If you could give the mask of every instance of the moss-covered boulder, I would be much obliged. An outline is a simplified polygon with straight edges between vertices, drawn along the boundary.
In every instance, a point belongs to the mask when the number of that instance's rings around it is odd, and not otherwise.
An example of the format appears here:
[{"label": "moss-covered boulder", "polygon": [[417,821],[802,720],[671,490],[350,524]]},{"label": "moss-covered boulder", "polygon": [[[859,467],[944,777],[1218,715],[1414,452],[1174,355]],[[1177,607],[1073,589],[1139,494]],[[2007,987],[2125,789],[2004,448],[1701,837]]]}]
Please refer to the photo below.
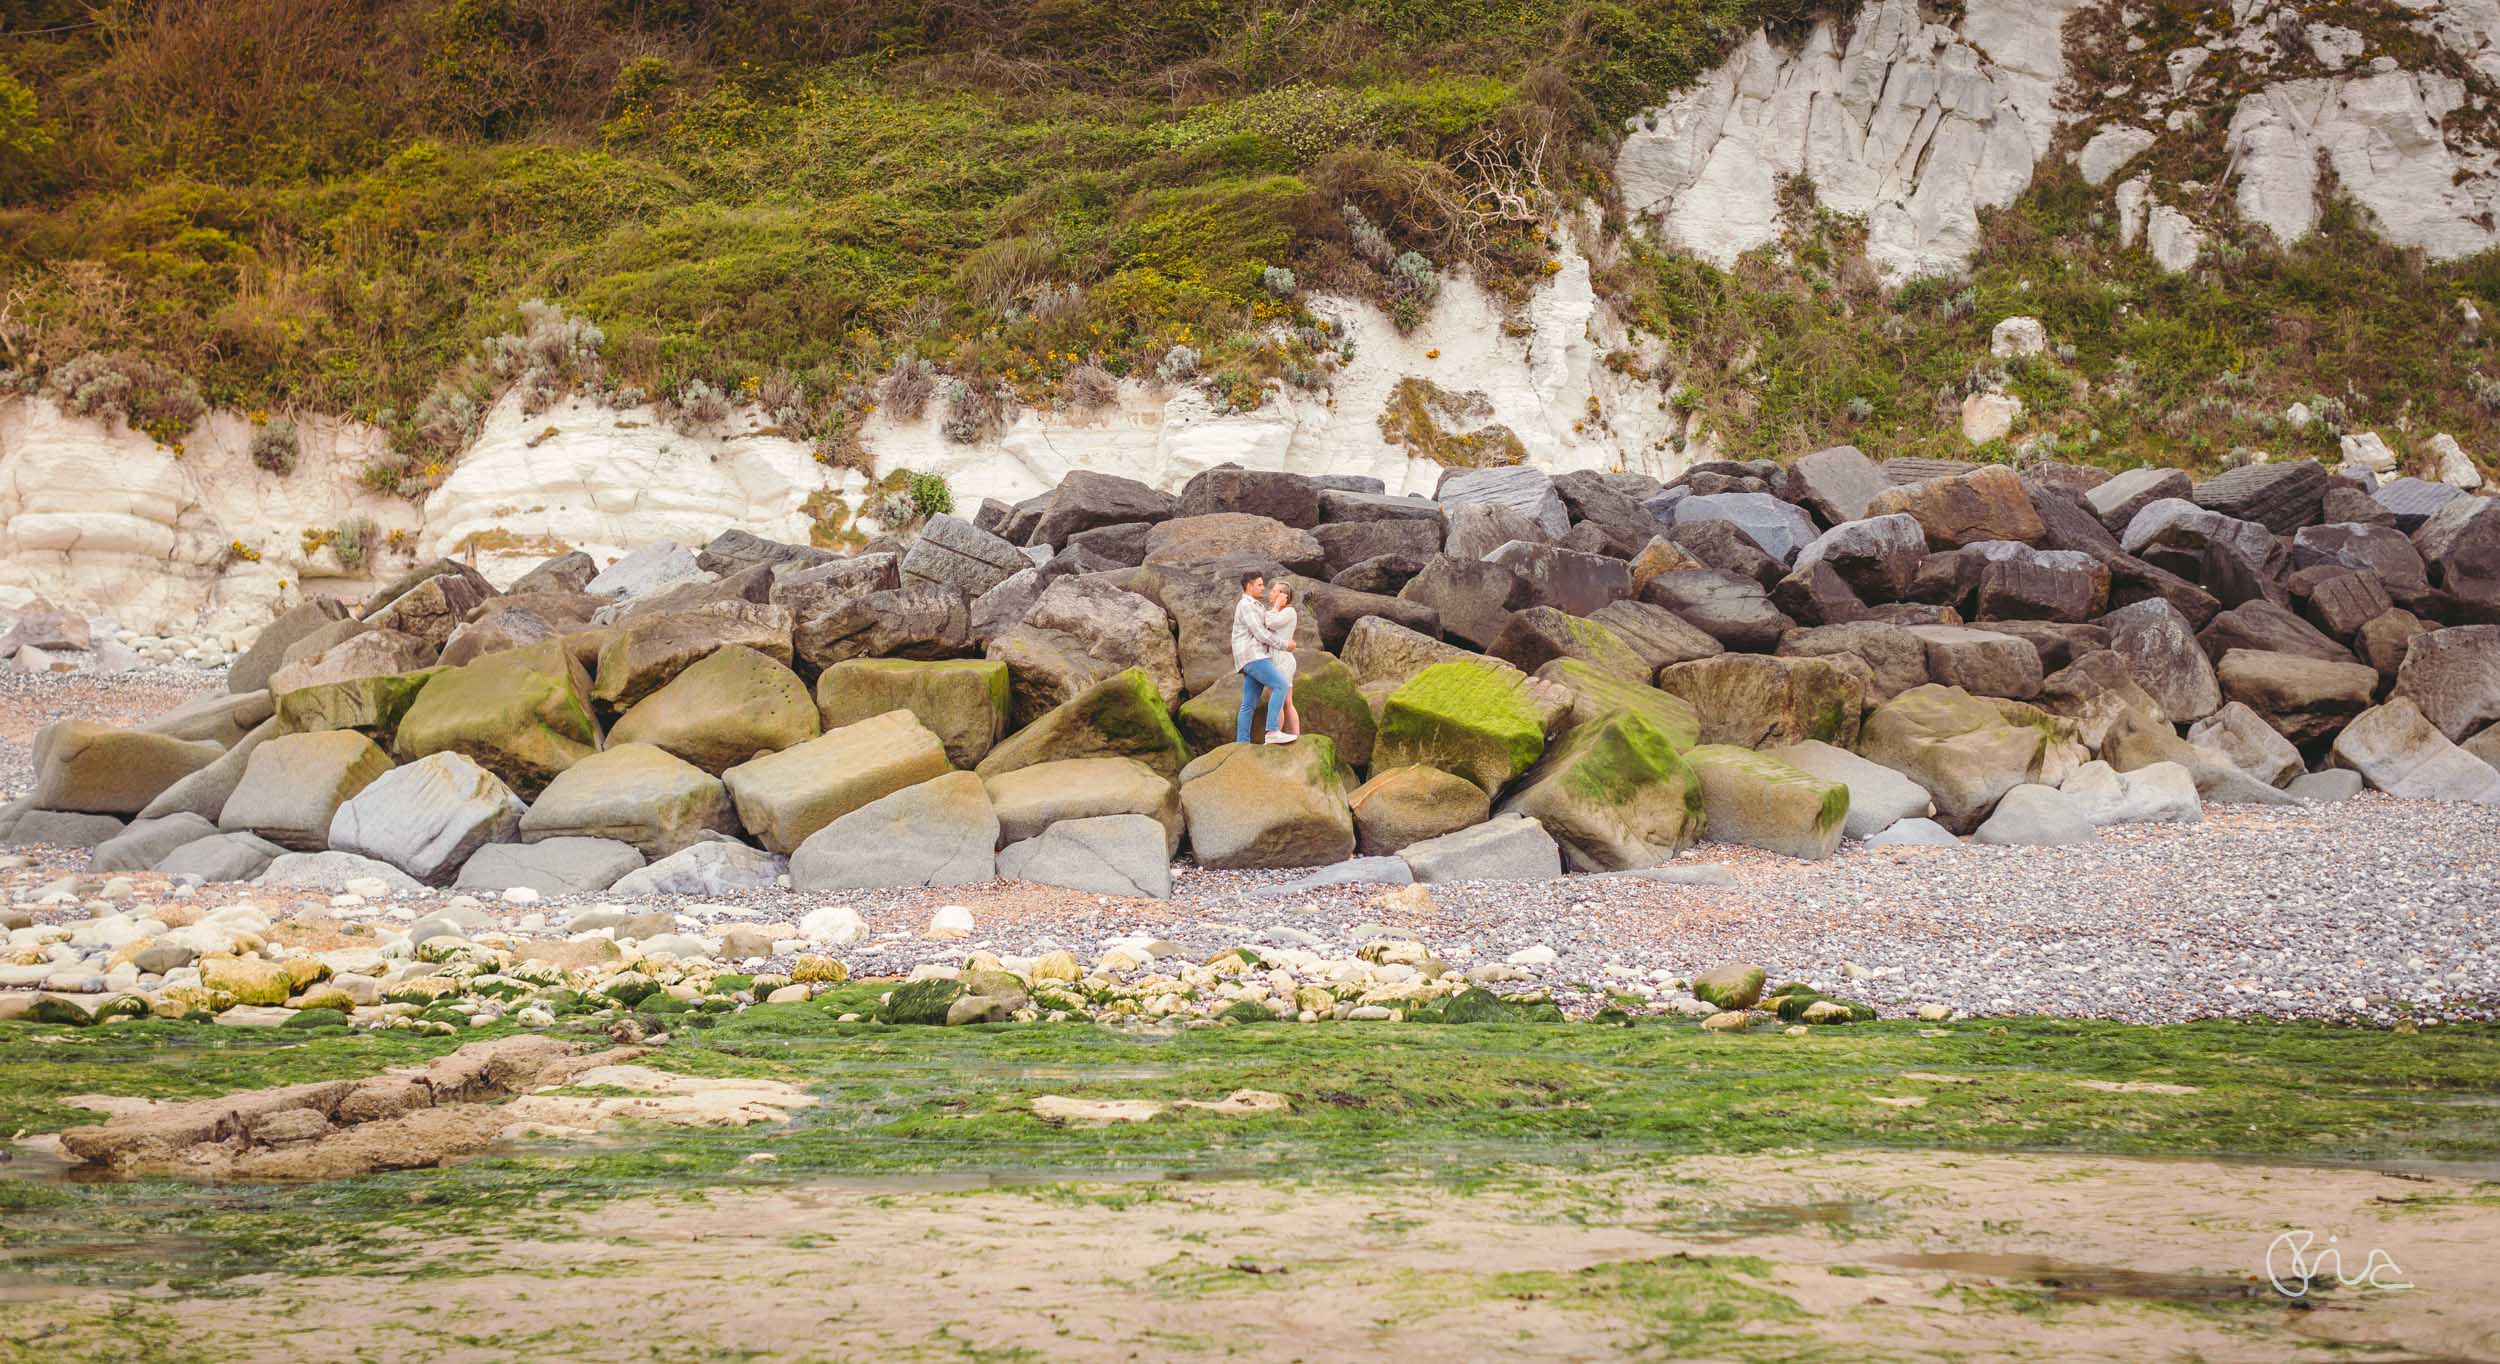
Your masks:
[{"label": "moss-covered boulder", "polygon": [[2000,708],[1961,689],[1932,684],[1908,690],[1868,714],[1859,746],[1860,755],[1902,774],[1926,789],[1935,803],[1937,821],[1956,833],[1969,833],[1978,827],[2009,790],[2038,780],[2054,733],[2048,724],[2012,724]]},{"label": "moss-covered boulder", "polygon": [[1201,867],[1227,869],[1295,868],[1333,864],[1353,855],[1354,833],[1344,769],[1329,738],[1310,734],[1291,744],[1228,744],[1190,763],[1182,772],[1180,792],[1191,846]]},{"label": "moss-covered boulder", "polygon": [[1357,829],[1357,851],[1366,856],[1392,855],[1411,845],[1480,824],[1490,816],[1490,799],[1484,790],[1466,778],[1431,767],[1407,766],[1381,771],[1353,792],[1349,801]]},{"label": "moss-covered boulder", "polygon": [[876,1011],[878,1020],[889,1024],[938,1026],[947,1023],[949,1009],[965,992],[963,985],[956,979],[932,978],[899,984]]},{"label": "moss-covered boulder", "polygon": [[1859,731],[1864,697],[1859,676],[1832,659],[1730,653],[1661,668],[1656,680],[1659,689],[1686,700],[1700,717],[1701,741],[1755,748],[1817,740],[1843,747],[1853,746]]},{"label": "moss-covered boulder", "polygon": [[1707,827],[1711,838],[1812,860],[1827,858],[1837,850],[1848,818],[1848,786],[1818,778],[1772,756],[1726,745],[1702,745],[1686,750],[1683,755],[1700,780]]},{"label": "moss-covered boulder", "polygon": [[281,732],[296,733],[352,729],[387,747],[394,741],[400,720],[439,669],[428,668],[412,672],[350,678],[299,687],[275,695],[275,713]]},{"label": "moss-covered boulder", "polygon": [[714,774],[764,753],[778,752],[820,734],[819,711],[805,684],[787,666],[742,645],[727,645],[689,667],[627,711],[609,731],[610,744],[648,743]]},{"label": "moss-covered boulder", "polygon": [[1653,670],[1648,660],[1602,623],[1547,605],[1514,612],[1489,651],[1495,656],[1530,674],[1559,659],[1574,659],[1635,684],[1647,682]]},{"label": "moss-covered boulder", "polygon": [[237,1004],[271,1006],[286,1004],[294,989],[294,981],[282,964],[258,958],[210,957],[198,962],[203,987],[231,995]]},{"label": "moss-covered boulder", "polygon": [[1636,712],[1626,710],[1574,729],[1545,757],[1501,810],[1537,818],[1561,845],[1566,866],[1577,871],[1609,871],[1657,866],[1699,837],[1705,819],[1699,780],[1663,732]]},{"label": "moss-covered boulder", "polygon": [[1741,1010],[1751,1008],[1761,1000],[1767,979],[1767,972],[1758,965],[1740,963],[1716,968],[1695,978],[1691,989],[1696,999],[1724,1010]]},{"label": "moss-covered boulder", "polygon": [[938,778],[951,770],[938,738],[906,711],[893,711],[828,733],[788,749],[729,768],[722,776],[743,825],[771,852],[786,855],[836,819],[896,791]]},{"label": "moss-covered boulder", "polygon": [[1383,706],[1370,766],[1377,771],[1408,765],[1430,766],[1467,778],[1492,796],[1535,763],[1545,750],[1545,729],[1539,711],[1527,695],[1524,679],[1517,672],[1468,661],[1457,660],[1430,665],[1390,694]]},{"label": "moss-covered boulder", "polygon": [[1132,668],[1086,689],[997,745],[976,769],[985,778],[1041,763],[1088,757],[1132,757],[1165,775],[1177,777],[1191,753],[1152,679],[1144,670]]},{"label": "moss-covered boulder", "polygon": [[1680,751],[1700,742],[1701,723],[1690,702],[1641,681],[1631,681],[1579,659],[1556,659],[1537,670],[1536,679],[1563,691],[1570,699],[1570,726],[1595,722],[1618,710],[1636,711],[1660,730]]},{"label": "moss-covered boulder", "polygon": [[[1370,704],[1358,689],[1353,673],[1333,655],[1322,652],[1300,655],[1291,694],[1306,733],[1325,735],[1333,741],[1342,760],[1357,767],[1370,766],[1377,724]],[[1181,705],[1178,720],[1183,739],[1196,751],[1204,752],[1235,741],[1237,718],[1245,684],[1237,672]],[[1264,709],[1253,724],[1264,722]]]},{"label": "moss-covered boulder", "polygon": [[846,659],[827,667],[816,680],[815,701],[823,729],[834,729],[898,709],[908,711],[939,738],[951,763],[966,770],[977,766],[1007,731],[1011,696],[1008,664],[990,659],[920,660]]},{"label": "moss-covered boulder", "polygon": [[443,751],[459,753],[499,777],[525,800],[534,800],[555,776],[598,749],[602,737],[588,700],[589,680],[579,663],[559,644],[553,642],[497,654],[440,673],[428,682],[400,721],[393,746],[403,762]]},{"label": "moss-covered boulder", "polygon": [[667,857],[717,835],[735,835],[739,826],[723,781],[699,767],[653,745],[627,742],[588,756],[556,777],[522,817],[518,828],[523,841],[533,844],[556,839],[600,839],[626,843],[652,861]]}]

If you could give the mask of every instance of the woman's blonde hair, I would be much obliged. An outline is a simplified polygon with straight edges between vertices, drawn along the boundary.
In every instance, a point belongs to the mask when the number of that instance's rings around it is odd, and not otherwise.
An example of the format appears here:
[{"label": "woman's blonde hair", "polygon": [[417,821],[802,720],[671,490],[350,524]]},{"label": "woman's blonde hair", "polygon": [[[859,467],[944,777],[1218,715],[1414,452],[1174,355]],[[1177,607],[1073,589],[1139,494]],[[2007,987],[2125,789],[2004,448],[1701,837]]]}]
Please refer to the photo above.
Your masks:
[{"label": "woman's blonde hair", "polygon": [[1288,603],[1298,600],[1298,593],[1295,586],[1289,578],[1280,575],[1276,578],[1271,580],[1269,585],[1271,594],[1282,591]]}]

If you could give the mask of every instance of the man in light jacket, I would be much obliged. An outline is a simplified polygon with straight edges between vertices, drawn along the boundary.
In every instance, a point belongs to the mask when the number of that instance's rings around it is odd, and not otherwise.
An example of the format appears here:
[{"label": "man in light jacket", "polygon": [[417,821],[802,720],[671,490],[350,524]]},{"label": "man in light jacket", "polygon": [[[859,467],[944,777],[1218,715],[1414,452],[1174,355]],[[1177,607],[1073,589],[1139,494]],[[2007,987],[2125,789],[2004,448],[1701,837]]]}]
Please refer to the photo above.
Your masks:
[{"label": "man in light jacket", "polygon": [[[1271,650],[1292,645],[1290,639],[1279,639],[1268,627],[1265,574],[1252,570],[1241,577],[1242,594],[1236,604],[1231,633],[1232,653],[1236,669],[1244,678],[1242,701],[1237,717],[1236,742],[1245,743],[1259,742],[1279,727],[1285,699],[1285,681],[1268,655]],[[1254,736],[1252,725],[1263,692],[1266,703],[1265,726]]]}]

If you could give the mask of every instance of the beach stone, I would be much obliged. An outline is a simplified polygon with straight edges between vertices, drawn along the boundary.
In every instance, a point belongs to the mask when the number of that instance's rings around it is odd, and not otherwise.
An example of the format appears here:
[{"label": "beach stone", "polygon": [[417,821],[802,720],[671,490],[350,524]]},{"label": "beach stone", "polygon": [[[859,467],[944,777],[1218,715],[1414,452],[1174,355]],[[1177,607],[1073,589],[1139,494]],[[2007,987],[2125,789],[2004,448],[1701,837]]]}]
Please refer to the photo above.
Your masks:
[{"label": "beach stone", "polygon": [[623,876],[609,888],[609,893],[621,897],[659,895],[698,896],[728,895],[743,890],[772,888],[788,871],[788,859],[726,839],[697,843]]},{"label": "beach stone", "polygon": [[833,821],[893,792],[932,780],[951,770],[940,740],[907,711],[895,711],[834,730],[785,750],[729,768],[721,775],[743,826],[769,850],[787,855]]},{"label": "beach stone", "polygon": [[1497,671],[1479,662],[1451,661],[1430,665],[1391,693],[1384,704],[1372,756],[1375,771],[1416,764],[1434,767],[1470,779],[1490,796],[1529,768],[1545,750],[1545,726],[1516,670]]},{"label": "beach stone", "polygon": [[2328,769],[2294,778],[2286,787],[2288,794],[2305,801],[2327,803],[2353,799],[2366,787],[2361,773],[2346,769]]},{"label": "beach stone", "polygon": [[1657,676],[1657,689],[1685,700],[1699,716],[1699,741],[1755,748],[1816,740],[1849,746],[1857,741],[1863,704],[1863,683],[1834,659],[1730,653],[1663,668]]},{"label": "beach stone", "polygon": [[369,881],[380,886],[379,895],[412,895],[425,891],[422,885],[398,869],[374,859],[343,851],[288,852],[274,858],[257,879],[257,884],[269,887],[312,889],[342,892],[354,882]]},{"label": "beach stone", "polygon": [[266,690],[203,696],[136,727],[144,731],[186,741],[207,740],[227,749],[274,714],[274,700]]},{"label": "beach stone", "polygon": [[1474,825],[1405,845],[1402,854],[1416,882],[1427,884],[1476,881],[1532,881],[1556,879],[1563,873],[1560,845],[1536,819],[1508,813]]},{"label": "beach stone", "polygon": [[1603,627],[1639,655],[1645,667],[1638,680],[1645,681],[1661,667],[1716,656],[1726,651],[1722,644],[1666,608],[1645,601],[1630,600],[1611,603],[1588,618],[1592,623]]},{"label": "beach stone", "polygon": [[[804,671],[819,671],[843,660],[864,657],[940,659],[956,656],[970,647],[973,637],[971,604],[962,592],[941,582],[915,581],[899,588],[880,590],[822,605],[813,599],[795,612],[791,639],[794,658]],[[837,565],[810,572],[823,573]]]},{"label": "beach stone", "polygon": [[724,782],[690,763],[649,744],[622,744],[590,756],[558,776],[522,816],[518,827],[521,840],[530,843],[566,838],[613,840],[633,846],[644,858],[660,859],[713,837],[733,835],[739,827]]},{"label": "beach stone", "polygon": [[608,891],[621,877],[645,867],[645,856],[630,844],[608,838],[561,836],[530,843],[495,843],[479,848],[462,866],[454,885],[457,889],[490,893],[523,886],[547,897]]},{"label": "beach stone", "polygon": [[820,734],[819,710],[806,685],[785,665],[744,646],[727,645],[690,666],[636,704],[613,724],[606,739],[610,745],[649,744],[715,775],[761,754],[777,752]]},{"label": "beach stone", "polygon": [[1849,788],[1811,775],[1773,756],[1727,745],[1700,745],[1686,751],[1683,757],[1699,779],[1705,812],[1704,831],[1713,839],[1755,847],[1806,860],[1822,860],[1837,850],[1847,824]]},{"label": "beach stone", "polygon": [[999,826],[980,778],[971,772],[953,771],[881,796],[835,818],[807,837],[790,857],[792,888],[807,893],[847,889],[880,889],[984,883],[995,879]]},{"label": "beach stone", "polygon": [[1925,788],[1936,805],[1938,822],[1955,831],[1975,829],[2007,791],[2040,777],[2046,757],[2047,738],[2038,727],[2010,724],[1995,706],[1960,689],[1931,684],[1908,691],[1869,712],[1857,749],[1862,756],[1900,773]]},{"label": "beach stone", "polygon": [[[1812,777],[1844,787],[1848,803],[1843,832],[1847,838],[1867,839],[1906,820],[1926,818],[1934,813],[1933,800],[1922,786],[1894,770],[1827,743],[1812,740],[1763,750],[1763,756],[1781,761]],[[1718,827],[1714,816],[1705,829],[1715,835]]]},{"label": "beach stone", "polygon": [[217,835],[215,823],[196,814],[185,812],[154,819],[137,819],[95,848],[87,870],[98,873],[155,869],[158,863],[185,844]]},{"label": "beach stone", "polygon": [[1150,676],[1141,669],[1130,669],[1095,684],[1000,742],[975,769],[985,778],[1041,763],[1088,757],[1132,757],[1167,775],[1175,777],[1189,758],[1189,750]]},{"label": "beach stone", "polygon": [[1636,712],[1626,710],[1570,730],[1496,813],[1524,814],[1539,820],[1561,845],[1566,864],[1576,871],[1618,871],[1659,865],[1700,836],[1704,811],[1698,780],[1665,734]]},{"label": "beach stone", "polygon": [[815,700],[823,730],[832,730],[895,710],[906,710],[939,738],[951,764],[968,769],[976,766],[1008,731],[1011,690],[1007,663],[986,659],[930,660],[850,659],[824,669],[816,683]]},{"label": "beach stone", "polygon": [[1973,834],[1974,842],[2010,846],[2052,846],[2094,842],[2094,825],[2079,802],[2052,787],[2028,783],[2018,785],[2007,792]]},{"label": "beach stone", "polygon": [[33,745],[34,784],[31,797],[35,808],[70,813],[135,815],[172,785],[212,763],[225,752],[216,742],[184,740],[138,730],[120,729],[80,720],[56,720],[37,730]]},{"label": "beach stone", "polygon": [[277,857],[286,854],[286,848],[250,833],[232,833],[187,842],[163,856],[153,869],[170,876],[195,876],[205,883],[236,883],[252,881],[259,877]]},{"label": "beach stone", "polygon": [[71,849],[93,849],[119,835],[126,827],[126,822],[118,817],[22,808],[22,802],[15,805],[15,818],[0,817],[7,829],[5,845],[12,847],[44,846]]},{"label": "beach stone", "polygon": [[1171,852],[1166,842],[1166,829],[1159,821],[1143,815],[1113,814],[1054,822],[1035,837],[1010,843],[997,854],[997,877],[1125,898],[1168,898],[1171,886]]},{"label": "beach stone", "polygon": [[2112,535],[2121,534],[2137,512],[2154,502],[2166,499],[2189,500],[2193,490],[2192,480],[2184,470],[2159,466],[2142,466],[2121,471],[2083,494],[2082,503]]},{"label": "beach stone", "polygon": [[447,885],[472,854],[486,844],[512,841],[525,807],[504,783],[469,759],[449,752],[434,754],[381,774],[336,808],[326,837],[329,848],[375,858],[392,865],[423,884]]},{"label": "beach stone", "polygon": [[1368,857],[1397,853],[1411,845],[1483,823],[1490,815],[1490,798],[1479,785],[1463,777],[1428,766],[1406,766],[1380,771],[1354,791],[1349,800],[1357,835],[1357,851]]},{"label": "beach stone", "polygon": [[1165,860],[1178,851],[1185,827],[1176,782],[1134,758],[1104,757],[1045,762],[983,779],[998,826],[1001,846],[1033,840],[1053,825],[1070,820],[1122,816],[1150,817],[1165,831]]},{"label": "beach stone", "polygon": [[1828,565],[1857,596],[1869,601],[1894,601],[1907,596],[1928,553],[1924,529],[1914,516],[1897,513],[1840,523],[1811,540],[1797,555],[1791,574],[1805,572],[1816,565]]},{"label": "beach stone", "polygon": [[1929,818],[1911,818],[1902,820],[1870,837],[1867,841],[1869,847],[1914,846],[1959,847],[1962,843],[1950,831]]},{"label": "beach stone", "polygon": [[219,814],[218,827],[227,833],[250,832],[295,851],[318,851],[325,846],[336,809],[392,768],[391,758],[363,734],[344,730],[279,736],[255,748],[241,780]]},{"label": "beach stone", "polygon": [[[361,673],[355,676],[288,686],[276,694],[274,710],[281,732],[297,733],[339,729],[357,730],[387,747],[394,740],[398,725],[419,694],[440,669],[420,665],[403,671]],[[341,646],[341,650],[383,635],[377,631]],[[289,668],[279,675],[280,682],[294,682]]]},{"label": "beach stone", "polygon": [[580,664],[558,644],[544,644],[489,656],[435,675],[401,719],[393,749],[404,762],[441,752],[456,752],[496,775],[525,800],[534,799],[558,773],[598,750],[601,734],[590,708],[588,678]]},{"label": "beach stone", "polygon": [[1213,869],[1260,869],[1322,866],[1347,859],[1354,852],[1354,830],[1345,787],[1344,770],[1329,739],[1314,734],[1291,744],[1229,744],[1191,762],[1180,774],[1180,792],[1191,845],[1199,865]]}]

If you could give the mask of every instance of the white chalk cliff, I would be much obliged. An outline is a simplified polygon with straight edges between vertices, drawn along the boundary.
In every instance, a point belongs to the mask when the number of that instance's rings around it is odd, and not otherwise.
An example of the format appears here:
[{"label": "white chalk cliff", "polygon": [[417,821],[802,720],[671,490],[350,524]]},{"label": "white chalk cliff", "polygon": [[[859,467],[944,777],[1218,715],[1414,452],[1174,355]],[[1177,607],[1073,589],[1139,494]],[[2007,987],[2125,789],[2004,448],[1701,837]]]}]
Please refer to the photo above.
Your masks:
[{"label": "white chalk cliff", "polygon": [[[2089,184],[2110,187],[2120,235],[2174,270],[2192,267],[2222,222],[2222,196],[2203,185],[2166,183],[2139,165],[2178,150],[2222,168],[2231,212],[2290,244],[2316,229],[2326,193],[2349,193],[2386,238],[2448,260],[2500,245],[2500,146],[2494,146],[2493,99],[2500,98],[2500,0],[2400,0],[2400,16],[2358,4],[2241,0],[2212,11],[2192,42],[2164,52],[2150,49],[2148,13],[2107,0],[1972,0],[1957,14],[1910,0],[1871,0],[1846,25],[1825,19],[1792,47],[1757,32],[1728,63],[1674,101],[1633,120],[1616,167],[1627,209],[1661,239],[1723,265],[1778,238],[1780,183],[1802,174],[1827,209],[1866,218],[1869,255],[1888,281],[1965,270],[1978,243],[1979,213],[2012,203],[2049,155],[2070,155]],[[2067,52],[2077,21],[2115,24],[2135,74],[2110,88],[2075,89]],[[2392,37],[2428,38],[2444,57],[2435,69],[2408,69],[2377,51]]]}]

